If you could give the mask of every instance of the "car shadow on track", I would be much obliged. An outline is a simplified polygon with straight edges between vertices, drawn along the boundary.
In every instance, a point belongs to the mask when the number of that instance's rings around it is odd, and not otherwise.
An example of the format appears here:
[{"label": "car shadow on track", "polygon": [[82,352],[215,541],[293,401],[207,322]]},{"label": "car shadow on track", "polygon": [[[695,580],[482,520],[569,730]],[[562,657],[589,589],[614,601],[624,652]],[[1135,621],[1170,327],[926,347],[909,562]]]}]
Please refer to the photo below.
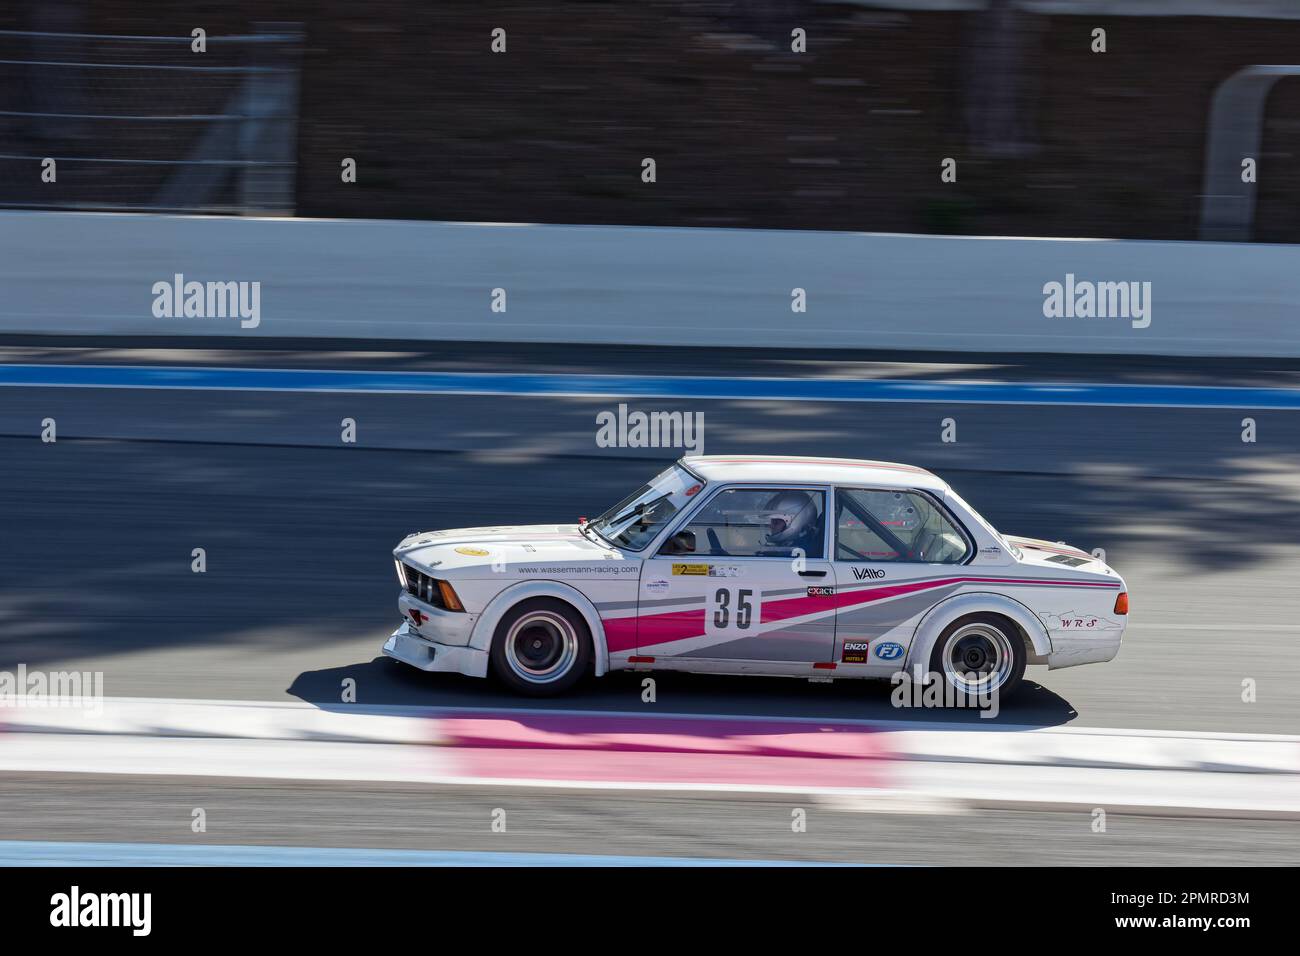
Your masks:
[{"label": "car shadow on track", "polygon": [[[393,706],[469,710],[617,713],[641,716],[680,714],[723,717],[805,718],[835,720],[867,720],[940,724],[967,724],[991,730],[1065,725],[1077,717],[1076,709],[1058,694],[1027,677],[1012,698],[1002,703],[993,718],[969,708],[895,707],[894,688],[888,681],[844,680],[826,685],[788,678],[730,677],[663,672],[653,673],[614,672],[598,679],[589,679],[572,692],[559,698],[528,698],[515,695],[496,682],[454,674],[427,674],[382,656],[370,661],[300,673],[287,691],[302,700],[331,711]],[[355,702],[344,703],[345,680],[355,680]],[[654,701],[643,700],[646,679],[653,677]]]}]

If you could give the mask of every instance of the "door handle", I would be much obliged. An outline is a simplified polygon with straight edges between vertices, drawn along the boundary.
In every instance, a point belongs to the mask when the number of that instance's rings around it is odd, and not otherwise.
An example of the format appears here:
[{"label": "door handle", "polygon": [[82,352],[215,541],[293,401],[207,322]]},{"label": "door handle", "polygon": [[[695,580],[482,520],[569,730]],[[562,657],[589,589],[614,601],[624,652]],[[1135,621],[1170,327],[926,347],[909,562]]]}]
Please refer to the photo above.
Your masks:
[{"label": "door handle", "polygon": [[798,572],[799,576],[810,577],[825,577],[828,572],[824,570],[807,570]]}]

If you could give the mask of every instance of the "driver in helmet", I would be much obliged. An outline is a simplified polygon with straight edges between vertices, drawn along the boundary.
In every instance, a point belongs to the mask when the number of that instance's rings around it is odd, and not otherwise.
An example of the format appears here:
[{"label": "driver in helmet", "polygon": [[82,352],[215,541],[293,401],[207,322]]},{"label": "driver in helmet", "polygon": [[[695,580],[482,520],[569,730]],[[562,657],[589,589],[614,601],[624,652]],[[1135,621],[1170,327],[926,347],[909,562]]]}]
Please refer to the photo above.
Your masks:
[{"label": "driver in helmet", "polygon": [[768,528],[764,543],[785,550],[801,549],[806,556],[820,556],[822,548],[822,529],[816,504],[812,495],[805,491],[790,490],[777,493],[766,505]]}]

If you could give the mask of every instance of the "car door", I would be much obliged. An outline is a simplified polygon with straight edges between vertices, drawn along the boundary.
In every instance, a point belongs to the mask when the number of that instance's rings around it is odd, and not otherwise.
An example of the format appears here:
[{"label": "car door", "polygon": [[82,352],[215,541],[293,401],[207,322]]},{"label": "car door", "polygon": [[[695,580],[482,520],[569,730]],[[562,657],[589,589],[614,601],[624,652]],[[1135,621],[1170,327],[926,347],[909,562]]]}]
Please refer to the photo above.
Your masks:
[{"label": "car door", "polygon": [[658,664],[669,658],[681,658],[683,664],[722,661],[740,664],[743,669],[763,670],[761,662],[808,663],[831,661],[834,639],[834,572],[826,556],[826,509],[830,490],[811,486],[728,486],[719,488],[677,528],[643,566],[638,625],[638,655],[655,657]]},{"label": "car door", "polygon": [[835,489],[832,552],[838,595],[834,658],[839,664],[892,673],[902,662],[920,616],[964,585],[962,565],[972,552],[969,539],[936,500],[922,492],[902,489],[840,488]]}]

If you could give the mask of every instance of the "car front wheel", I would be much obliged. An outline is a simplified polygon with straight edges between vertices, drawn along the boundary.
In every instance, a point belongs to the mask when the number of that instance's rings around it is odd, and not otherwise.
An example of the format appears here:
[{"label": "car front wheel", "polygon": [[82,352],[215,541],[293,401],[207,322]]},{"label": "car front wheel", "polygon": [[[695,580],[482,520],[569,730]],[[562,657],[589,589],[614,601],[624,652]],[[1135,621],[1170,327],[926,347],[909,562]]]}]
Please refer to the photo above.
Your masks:
[{"label": "car front wheel", "polygon": [[580,614],[571,606],[557,599],[537,598],[522,602],[509,610],[497,625],[490,654],[494,673],[515,692],[530,696],[551,696],[561,694],[573,688],[591,668],[592,644],[589,629]]}]

